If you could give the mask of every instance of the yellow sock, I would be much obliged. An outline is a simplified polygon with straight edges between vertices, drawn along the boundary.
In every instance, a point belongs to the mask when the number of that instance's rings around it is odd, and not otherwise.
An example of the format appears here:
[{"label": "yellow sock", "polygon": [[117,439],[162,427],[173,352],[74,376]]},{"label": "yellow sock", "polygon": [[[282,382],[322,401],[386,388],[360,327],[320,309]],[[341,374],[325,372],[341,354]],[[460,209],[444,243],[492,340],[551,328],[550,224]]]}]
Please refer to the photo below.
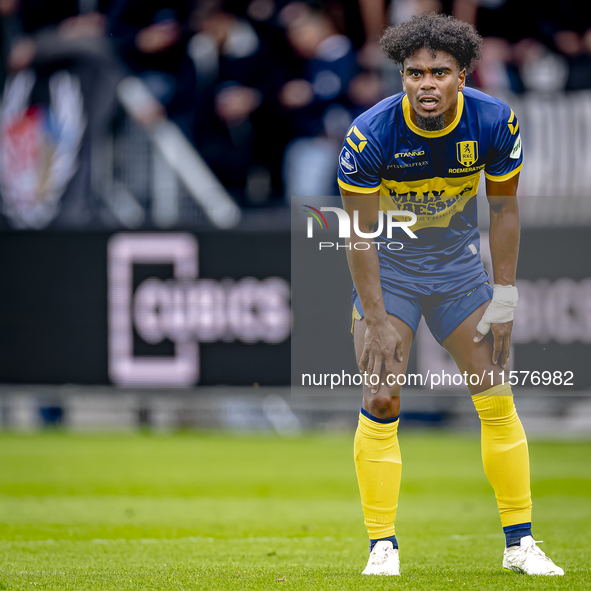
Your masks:
[{"label": "yellow sock", "polygon": [[371,540],[387,538],[395,535],[395,522],[401,478],[401,457],[397,434],[399,420],[387,423],[377,422],[360,412],[354,444],[354,457],[365,523]]},{"label": "yellow sock", "polygon": [[516,411],[510,384],[508,382],[471,397],[481,420],[481,436],[482,456],[485,473],[495,493],[503,527],[531,522],[531,499],[528,448],[525,432]]}]

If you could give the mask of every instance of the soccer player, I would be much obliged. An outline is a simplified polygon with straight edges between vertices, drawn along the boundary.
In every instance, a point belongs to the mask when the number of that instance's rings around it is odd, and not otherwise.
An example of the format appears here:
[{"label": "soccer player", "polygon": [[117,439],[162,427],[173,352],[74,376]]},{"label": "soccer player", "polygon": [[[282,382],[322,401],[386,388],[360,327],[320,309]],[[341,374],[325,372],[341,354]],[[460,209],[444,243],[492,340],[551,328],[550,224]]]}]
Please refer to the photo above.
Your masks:
[{"label": "soccer player", "polygon": [[[365,521],[370,539],[370,558],[363,574],[399,575],[399,563],[395,524],[401,473],[401,458],[397,435],[401,387],[392,378],[406,371],[408,352],[422,315],[436,340],[451,354],[461,373],[486,375],[481,385],[467,384],[481,422],[482,455],[485,473],[494,490],[506,539],[502,567],[529,575],[564,575],[564,571],[544,555],[532,537],[529,463],[526,436],[516,411],[510,384],[501,380],[509,354],[513,314],[518,300],[515,278],[520,232],[516,195],[522,158],[519,124],[512,110],[500,100],[464,86],[467,74],[480,53],[481,38],[472,26],[445,15],[428,14],[388,29],[381,41],[387,57],[400,65],[404,92],[385,99],[356,119],[348,132],[339,159],[338,179],[344,205],[352,221],[357,216],[359,235],[352,231],[347,255],[355,287],[353,292],[354,342],[359,369],[381,377],[376,386],[366,385],[353,450]],[[477,191],[482,170],[486,178],[486,189],[490,210],[490,242],[495,284],[491,286],[479,255],[480,239],[477,224]],[[390,239],[381,211],[402,210],[409,215],[393,221],[410,221],[411,237],[404,227],[392,227]]]}]

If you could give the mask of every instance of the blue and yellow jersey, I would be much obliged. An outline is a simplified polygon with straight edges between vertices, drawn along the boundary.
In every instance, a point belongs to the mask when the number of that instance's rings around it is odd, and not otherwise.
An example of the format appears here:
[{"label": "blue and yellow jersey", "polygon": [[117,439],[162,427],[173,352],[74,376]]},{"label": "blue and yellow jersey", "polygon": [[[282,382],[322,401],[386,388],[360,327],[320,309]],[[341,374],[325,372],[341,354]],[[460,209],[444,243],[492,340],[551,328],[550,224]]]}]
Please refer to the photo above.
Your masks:
[{"label": "blue and yellow jersey", "polygon": [[[381,211],[406,210],[416,213],[417,221],[411,229],[419,238],[413,241],[400,229],[394,229],[392,240],[403,244],[403,250],[389,251],[382,247],[379,251],[383,279],[435,283],[452,280],[460,281],[481,274],[487,280],[480,259],[476,200],[481,172],[490,180],[501,182],[509,179],[521,170],[522,154],[519,124],[512,110],[502,101],[470,88],[458,94],[457,115],[452,123],[441,131],[423,131],[411,122],[409,100],[403,92],[382,101],[356,119],[348,131],[339,157],[338,184],[350,192],[371,194],[379,190]],[[383,235],[380,240],[388,241]]]}]

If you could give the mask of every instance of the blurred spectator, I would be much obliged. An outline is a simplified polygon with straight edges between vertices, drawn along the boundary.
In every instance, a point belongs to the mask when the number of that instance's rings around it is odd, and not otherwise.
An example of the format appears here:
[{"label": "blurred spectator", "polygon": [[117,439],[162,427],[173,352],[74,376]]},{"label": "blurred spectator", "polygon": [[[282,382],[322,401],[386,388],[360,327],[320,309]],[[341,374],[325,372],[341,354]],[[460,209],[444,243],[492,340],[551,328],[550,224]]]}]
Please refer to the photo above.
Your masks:
[{"label": "blurred spectator", "polygon": [[[192,15],[192,24],[197,33],[190,42],[189,51],[199,76],[200,95],[195,134],[196,145],[216,174],[242,205],[248,206],[266,204],[277,191],[277,171],[273,171],[283,146],[276,129],[272,124],[274,95],[280,66],[270,47],[247,18],[244,4],[225,0],[202,0]],[[266,15],[264,5],[258,8],[260,18]]]},{"label": "blurred spectator", "polygon": [[357,54],[357,61],[364,68],[376,68],[382,65],[385,60],[379,44],[379,40],[387,23],[386,16],[390,2],[389,0],[323,0],[320,4],[327,15],[335,25],[338,32],[348,37],[351,41]]},{"label": "blurred spectator", "polygon": [[553,92],[591,88],[591,54],[584,42],[586,32],[591,29],[591,11],[581,11],[582,5],[575,0],[565,0],[559,4],[537,3],[530,0],[453,0],[451,5],[454,16],[475,25],[484,38],[483,57],[474,74],[473,83],[492,93],[508,90],[519,92],[530,90],[540,92]]},{"label": "blurred spectator", "polygon": [[279,91],[279,102],[289,113],[289,122],[294,140],[288,147],[285,154],[285,169],[286,195],[317,196],[336,194],[334,174],[334,166],[342,137],[352,120],[344,105],[349,85],[356,72],[356,62],[352,44],[348,38],[338,33],[334,24],[325,13],[317,12],[303,7],[288,24],[287,37],[296,54],[303,58],[304,63],[300,76],[285,83]]},{"label": "blurred spectator", "polygon": [[508,64],[511,60],[512,56],[512,52],[510,44],[504,39],[497,37],[488,37],[483,39],[482,50],[482,58],[476,65],[475,69],[472,75],[472,82],[477,86],[486,92],[494,95],[511,89],[515,90],[516,82],[512,80],[509,71]]},{"label": "blurred spectator", "polygon": [[380,71],[371,70],[369,71],[363,71],[355,75],[349,85],[347,96],[351,117],[354,118],[370,108],[386,96],[383,79]]},{"label": "blurred spectator", "polygon": [[194,112],[194,102],[196,90],[196,77],[194,67],[186,52],[186,47],[191,35],[188,23],[192,7],[191,0],[113,0],[108,12],[110,33],[118,54],[129,70],[141,78],[158,101],[166,108],[168,115],[191,140],[193,136]]},{"label": "blurred spectator", "polygon": [[[394,25],[411,19],[412,16],[419,15],[423,13],[438,12],[448,12],[446,8],[441,0],[398,0],[390,4],[389,17],[390,23]],[[459,19],[467,20],[463,17],[458,16]],[[471,0],[466,0],[470,2]]]},{"label": "blurred spectator", "polygon": [[453,0],[451,4],[451,12],[458,18],[476,26],[480,34],[484,37],[501,37],[511,42],[515,42],[525,37],[535,36],[535,23],[537,4],[531,0]]},{"label": "blurred spectator", "polygon": [[529,38],[522,40],[515,45],[514,51],[515,61],[518,67],[525,90],[537,92],[555,92],[564,90],[568,75],[568,64],[562,57],[552,52],[538,40]]},{"label": "blurred spectator", "polygon": [[[0,0],[1,48],[0,82],[10,76],[0,116],[0,189],[3,211],[18,227],[89,226],[96,222],[99,207],[90,190],[91,151],[110,130],[109,121],[115,105],[115,86],[125,70],[141,78],[169,116],[191,140],[221,181],[243,207],[283,204],[291,195],[318,196],[337,194],[334,171],[341,141],[353,118],[386,96],[401,90],[398,68],[385,60],[377,46],[385,24],[400,22],[422,12],[441,11],[475,24],[484,38],[482,58],[468,82],[492,94],[533,91],[551,93],[591,88],[591,11],[580,11],[580,1],[563,0],[557,6],[525,0],[168,0],[65,0],[56,4],[45,0]],[[36,157],[25,160],[23,149]]]},{"label": "blurred spectator", "polygon": [[18,9],[18,0],[0,0],[0,85],[3,89],[7,73],[7,61],[10,50],[15,41],[21,33],[17,15]]},{"label": "blurred spectator", "polygon": [[578,32],[570,30],[562,30],[555,33],[553,38],[555,46],[558,50],[567,60],[569,73],[565,86],[566,90],[579,90],[591,88],[591,27],[581,35]]}]

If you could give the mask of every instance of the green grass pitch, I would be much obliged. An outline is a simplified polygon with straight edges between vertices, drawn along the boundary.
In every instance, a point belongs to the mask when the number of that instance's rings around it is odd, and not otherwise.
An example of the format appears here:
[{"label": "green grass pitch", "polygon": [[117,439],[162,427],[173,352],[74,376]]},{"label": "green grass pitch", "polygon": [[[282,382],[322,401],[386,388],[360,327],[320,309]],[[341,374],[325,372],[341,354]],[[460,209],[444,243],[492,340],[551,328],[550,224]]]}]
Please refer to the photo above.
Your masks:
[{"label": "green grass pitch", "polygon": [[396,527],[401,549],[401,578],[359,576],[367,558],[367,541],[362,520],[352,458],[352,435],[304,436],[291,439],[263,436],[206,434],[144,435],[79,435],[59,433],[0,434],[0,589],[121,590],[163,589],[252,590],[283,589],[582,589],[591,587],[589,560],[591,521],[591,442],[531,442],[534,534],[551,557],[567,571],[565,577],[531,578],[501,570],[503,539],[493,493],[482,472],[478,436],[437,433],[424,434],[402,430],[403,481]]}]

